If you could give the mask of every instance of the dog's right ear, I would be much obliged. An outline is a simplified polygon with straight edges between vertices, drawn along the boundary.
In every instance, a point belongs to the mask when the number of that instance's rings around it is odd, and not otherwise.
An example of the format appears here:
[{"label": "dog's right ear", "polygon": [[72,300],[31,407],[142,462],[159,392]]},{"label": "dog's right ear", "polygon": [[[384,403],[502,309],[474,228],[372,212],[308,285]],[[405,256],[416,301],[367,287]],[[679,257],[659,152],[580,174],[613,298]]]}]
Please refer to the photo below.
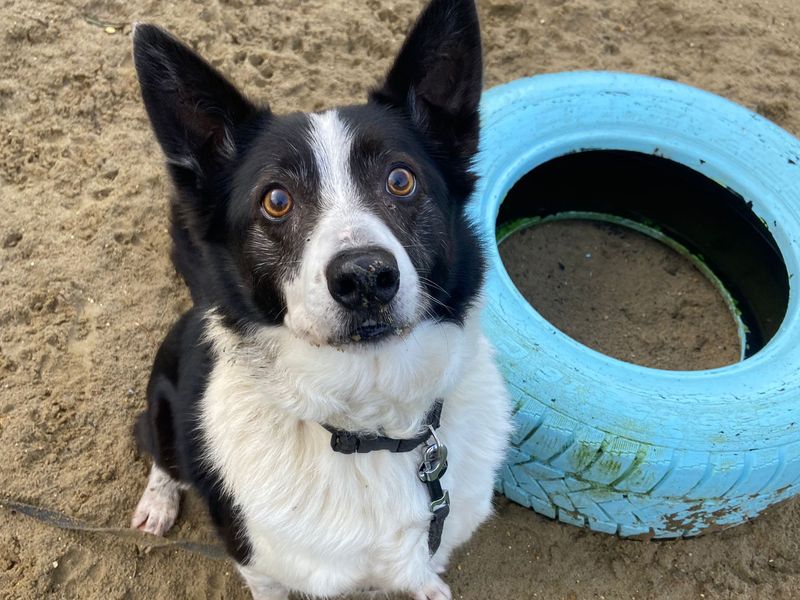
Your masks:
[{"label": "dog's right ear", "polygon": [[156,136],[167,158],[171,173],[178,188],[190,193],[200,191],[209,172],[234,157],[236,151],[234,133],[235,128],[256,114],[258,109],[218,72],[191,49],[160,28],[147,24],[136,24],[133,35],[134,60],[144,103]]}]

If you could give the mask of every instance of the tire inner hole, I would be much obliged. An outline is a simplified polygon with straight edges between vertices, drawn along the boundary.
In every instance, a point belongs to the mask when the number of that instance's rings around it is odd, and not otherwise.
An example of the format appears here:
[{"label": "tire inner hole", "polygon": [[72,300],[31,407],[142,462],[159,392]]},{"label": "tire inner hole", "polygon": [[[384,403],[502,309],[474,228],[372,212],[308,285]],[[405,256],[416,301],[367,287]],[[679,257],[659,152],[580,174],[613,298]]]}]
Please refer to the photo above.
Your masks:
[{"label": "tire inner hole", "polygon": [[756,353],[774,336],[785,314],[788,301],[788,275],[776,243],[765,224],[741,196],[685,166],[661,157],[626,151],[587,151],[560,157],[533,169],[511,189],[500,209],[497,222],[499,250],[509,276],[528,302],[548,321],[574,339],[609,356],[648,367],[672,370],[703,370],[729,365]]}]

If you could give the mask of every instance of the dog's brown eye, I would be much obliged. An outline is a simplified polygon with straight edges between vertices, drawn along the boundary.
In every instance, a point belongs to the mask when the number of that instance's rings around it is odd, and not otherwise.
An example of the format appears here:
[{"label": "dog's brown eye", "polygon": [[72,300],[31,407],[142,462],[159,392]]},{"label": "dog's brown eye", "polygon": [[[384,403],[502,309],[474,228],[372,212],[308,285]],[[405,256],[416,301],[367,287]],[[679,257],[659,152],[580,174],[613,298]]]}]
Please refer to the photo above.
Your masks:
[{"label": "dog's brown eye", "polygon": [[267,216],[273,219],[281,219],[287,215],[293,206],[293,200],[288,191],[280,187],[274,187],[267,191],[262,200],[262,209]]},{"label": "dog's brown eye", "polygon": [[410,195],[414,192],[416,185],[415,177],[411,171],[404,167],[395,167],[389,174],[387,180],[387,191],[394,196],[402,197],[406,197]]}]

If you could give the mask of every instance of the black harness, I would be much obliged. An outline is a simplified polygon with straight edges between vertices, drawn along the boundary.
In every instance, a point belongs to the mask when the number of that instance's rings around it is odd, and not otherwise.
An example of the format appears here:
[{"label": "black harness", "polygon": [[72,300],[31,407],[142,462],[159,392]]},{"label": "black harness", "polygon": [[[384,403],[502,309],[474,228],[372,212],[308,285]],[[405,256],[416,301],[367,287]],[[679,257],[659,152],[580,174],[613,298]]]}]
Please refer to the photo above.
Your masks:
[{"label": "black harness", "polygon": [[[425,420],[426,431],[417,437],[406,439],[399,439],[373,435],[365,435],[338,429],[327,425],[323,425],[331,434],[331,448],[336,452],[345,454],[366,453],[382,450],[400,453],[410,452],[424,444],[423,458],[417,473],[418,477],[426,486],[430,499],[430,509],[432,516],[429,528],[428,545],[431,556],[439,549],[445,520],[449,514],[450,502],[448,491],[442,489],[440,479],[447,470],[447,447],[439,441],[435,433],[440,425],[442,402],[437,400]],[[427,442],[433,437],[433,442]]]}]

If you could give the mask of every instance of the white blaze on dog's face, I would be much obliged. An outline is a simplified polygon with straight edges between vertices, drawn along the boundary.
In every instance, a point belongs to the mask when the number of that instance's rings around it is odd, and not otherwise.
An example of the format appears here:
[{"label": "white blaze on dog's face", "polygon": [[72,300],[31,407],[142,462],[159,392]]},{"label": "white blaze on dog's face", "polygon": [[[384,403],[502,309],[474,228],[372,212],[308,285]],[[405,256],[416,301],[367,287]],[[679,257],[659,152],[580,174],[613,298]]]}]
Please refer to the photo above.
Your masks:
[{"label": "white blaze on dog's face", "polygon": [[[400,334],[420,318],[421,298],[419,277],[403,245],[388,226],[369,207],[369,202],[361,196],[361,191],[355,183],[350,169],[353,135],[336,110],[310,116],[309,143],[312,150],[318,175],[319,216],[305,246],[299,267],[294,275],[284,286],[286,306],[285,324],[294,334],[316,343],[358,341],[393,333]],[[344,283],[348,285],[347,274],[333,273],[329,267],[334,259],[343,253],[364,258],[383,269],[386,287],[396,287],[395,294],[389,288],[384,294],[386,303],[377,302],[372,310],[363,296],[371,294],[368,282],[355,308],[348,308],[335,298],[332,279],[344,277]],[[351,285],[360,286],[358,273],[350,273]],[[380,288],[381,281],[379,272],[371,284]],[[384,253],[396,263],[380,258]],[[363,273],[368,279],[372,273]]]}]

